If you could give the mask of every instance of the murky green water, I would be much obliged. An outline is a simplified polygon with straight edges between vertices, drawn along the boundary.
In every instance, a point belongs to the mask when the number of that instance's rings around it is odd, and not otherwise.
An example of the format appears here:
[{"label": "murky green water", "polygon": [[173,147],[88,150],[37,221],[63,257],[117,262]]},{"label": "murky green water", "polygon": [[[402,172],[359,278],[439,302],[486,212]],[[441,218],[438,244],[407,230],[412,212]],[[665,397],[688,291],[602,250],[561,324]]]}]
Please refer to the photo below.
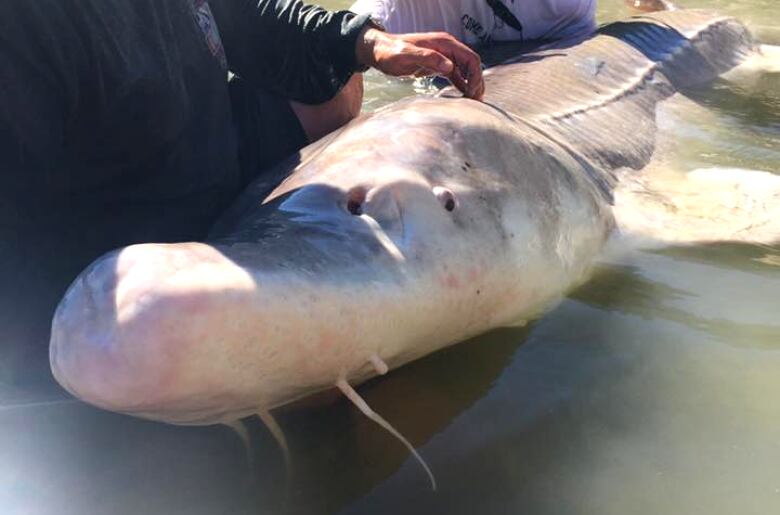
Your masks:
[{"label": "murky green water", "polygon": [[[413,441],[438,476],[439,492],[430,492],[425,475],[402,447],[337,396],[326,396],[281,411],[278,418],[289,438],[293,460],[292,482],[286,482],[282,457],[260,423],[249,423],[254,446],[248,463],[239,439],[224,427],[184,428],[146,422],[95,410],[71,401],[0,408],[0,514],[112,514],[404,513],[616,514],[780,514],[780,248],[739,245],[712,245],[633,253],[601,264],[594,278],[546,316],[525,328],[499,331],[414,363],[360,389],[369,402]],[[780,76],[764,76],[748,90],[720,85],[700,99],[698,110],[680,114],[665,128],[684,143],[668,161],[681,169],[724,166],[780,172]],[[715,7],[745,19],[766,42],[780,44],[780,9],[774,0],[679,0],[682,5]],[[367,106],[372,109],[412,91],[412,84],[370,76]],[[603,1],[599,14],[604,21],[626,15],[622,0]],[[332,1],[329,7],[346,7],[346,2]]]}]

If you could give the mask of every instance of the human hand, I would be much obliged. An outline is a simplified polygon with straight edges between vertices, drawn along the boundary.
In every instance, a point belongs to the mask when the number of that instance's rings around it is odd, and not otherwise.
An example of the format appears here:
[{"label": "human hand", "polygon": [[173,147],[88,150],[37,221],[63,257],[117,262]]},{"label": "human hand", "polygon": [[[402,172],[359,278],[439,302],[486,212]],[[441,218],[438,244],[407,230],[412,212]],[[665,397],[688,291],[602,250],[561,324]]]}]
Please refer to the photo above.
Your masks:
[{"label": "human hand", "polygon": [[433,75],[442,75],[448,78],[456,88],[463,92],[465,96],[478,100],[482,98],[485,88],[482,74],[480,57],[472,50],[449,34],[441,32],[410,34],[391,34],[372,28],[367,28],[357,40],[357,59],[360,64],[376,68],[386,74],[394,76],[412,76],[419,77]]}]

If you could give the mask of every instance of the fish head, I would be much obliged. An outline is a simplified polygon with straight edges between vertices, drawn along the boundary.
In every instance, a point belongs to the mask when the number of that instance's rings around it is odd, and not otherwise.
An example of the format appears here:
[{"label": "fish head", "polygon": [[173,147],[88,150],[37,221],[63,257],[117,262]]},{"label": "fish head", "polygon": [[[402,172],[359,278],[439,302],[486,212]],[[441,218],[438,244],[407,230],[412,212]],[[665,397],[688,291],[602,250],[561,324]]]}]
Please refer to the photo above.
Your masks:
[{"label": "fish head", "polygon": [[[74,282],[54,315],[50,360],[56,378],[77,397],[110,410],[176,423],[209,423],[233,420],[333,386],[342,378],[356,383],[382,372],[377,361],[395,367],[492,328],[508,324],[561,292],[584,266],[582,239],[595,250],[604,230],[561,230],[561,226],[591,225],[595,202],[574,199],[578,184],[545,147],[524,142],[499,114],[479,104],[426,100],[403,105],[360,121],[323,147],[302,156],[293,174],[263,200],[251,189],[227,212],[207,243],[149,244],[131,246],[101,257]],[[570,196],[572,204],[564,221],[559,204]]]}]

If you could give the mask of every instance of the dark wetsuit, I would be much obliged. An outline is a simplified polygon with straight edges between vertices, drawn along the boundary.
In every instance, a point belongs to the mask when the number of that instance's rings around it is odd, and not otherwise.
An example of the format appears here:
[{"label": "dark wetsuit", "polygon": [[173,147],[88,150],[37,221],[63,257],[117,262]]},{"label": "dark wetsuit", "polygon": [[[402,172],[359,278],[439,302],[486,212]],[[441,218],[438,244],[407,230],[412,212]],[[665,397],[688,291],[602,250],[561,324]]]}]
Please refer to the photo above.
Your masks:
[{"label": "dark wetsuit", "polygon": [[[286,99],[317,103],[332,98],[355,70],[355,42],[368,17],[345,12],[331,13],[290,0],[150,0],[3,0],[0,4],[0,386],[45,377],[48,364],[46,353],[51,315],[68,284],[92,260],[110,249],[138,242],[170,242],[202,239],[217,215],[255,173],[305,144],[305,136]],[[227,69],[241,78],[228,84]]]}]

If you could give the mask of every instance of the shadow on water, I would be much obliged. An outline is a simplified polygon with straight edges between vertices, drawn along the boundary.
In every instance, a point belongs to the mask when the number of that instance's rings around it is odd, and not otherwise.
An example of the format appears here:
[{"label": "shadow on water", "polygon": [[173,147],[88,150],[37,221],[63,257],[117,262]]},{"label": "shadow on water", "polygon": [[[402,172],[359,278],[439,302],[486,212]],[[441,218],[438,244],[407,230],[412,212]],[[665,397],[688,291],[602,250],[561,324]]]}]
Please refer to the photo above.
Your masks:
[{"label": "shadow on water", "polygon": [[596,434],[608,434],[611,423],[623,427],[619,418],[628,413],[621,404],[608,406],[610,419],[595,421],[590,418],[592,403],[605,401],[598,394],[604,390],[602,386],[637,368],[635,345],[626,345],[617,356],[604,344],[609,330],[591,311],[568,301],[565,306],[554,311],[551,322],[547,316],[533,327],[526,342],[515,354],[510,365],[488,395],[423,449],[438,467],[440,491],[434,494],[416,487],[414,472],[407,467],[365,496],[349,506],[344,512],[349,514],[436,513],[460,514],[485,513],[580,514],[577,497],[567,483],[575,472],[571,465],[587,454],[590,439]]},{"label": "shadow on water", "polygon": [[719,79],[706,88],[685,90],[685,96],[713,111],[726,114],[739,121],[742,126],[755,130],[771,130],[776,136],[780,138],[780,76],[763,76],[757,70],[754,82],[750,84],[741,84]]},{"label": "shadow on water", "polygon": [[[363,417],[345,400],[327,393],[279,410],[277,417],[290,443],[293,466],[293,480],[288,499],[283,460],[275,442],[257,420],[248,420],[253,446],[253,466],[251,470],[241,441],[230,429],[221,426],[183,427],[150,422],[101,411],[69,399],[0,408],[0,503],[4,514],[28,513],[91,514],[186,513],[190,514],[319,513],[333,512],[376,486],[410,458],[406,450],[389,435]],[[368,402],[419,447],[488,392],[508,363],[527,332],[523,329],[500,331],[428,357],[367,384],[359,389]],[[419,489],[430,488],[423,474],[419,471]],[[431,462],[437,474],[437,462]]]},{"label": "shadow on water", "polygon": [[636,316],[649,321],[658,321],[662,320],[681,324],[690,329],[701,331],[723,343],[732,345],[744,339],[746,334],[751,335],[751,339],[756,345],[768,348],[777,348],[776,343],[770,343],[778,333],[778,325],[740,322],[718,317],[709,317],[697,314],[677,304],[696,303],[696,295],[688,291],[646,279],[637,267],[621,265],[601,266],[588,284],[572,293],[570,297],[601,309]]},{"label": "shadow on water", "polygon": [[[355,410],[346,400],[339,398],[319,407],[292,406],[280,411],[280,422],[289,432],[294,462],[298,464],[296,479],[297,490],[292,513],[331,513],[370,491],[398,469],[404,462],[409,462],[416,480],[415,489],[428,493],[429,486],[421,469],[411,460],[406,449]],[[527,329],[508,329],[495,332],[445,350],[394,371],[387,376],[367,383],[359,390],[369,404],[386,418],[417,447],[421,447],[432,437],[444,429],[463,412],[489,392],[528,333]],[[443,474],[446,466],[426,456],[425,447],[419,450],[428,461],[435,475]]]},{"label": "shadow on water", "polygon": [[659,255],[694,263],[698,263],[720,268],[726,271],[737,270],[765,276],[769,278],[776,278],[780,270],[780,244],[772,245],[754,245],[723,242],[721,243],[701,244],[689,246],[672,246],[654,250],[649,252]]},{"label": "shadow on water", "polygon": [[[416,488],[416,472],[408,466],[344,510],[344,514],[441,513],[527,513],[537,515],[607,515],[675,513],[769,513],[742,508],[777,506],[774,479],[780,448],[776,444],[780,410],[764,396],[777,385],[777,326],[765,326],[761,335],[752,335],[757,328],[736,320],[709,320],[699,312],[703,292],[685,282],[678,287],[673,279],[690,269],[667,270],[685,253],[705,255],[707,248],[694,251],[674,249],[674,259],[638,259],[639,265],[603,265],[589,283],[576,290],[563,304],[538,321],[490,392],[423,448],[427,456],[438,464],[440,491],[434,496]],[[662,280],[653,280],[654,266],[663,266]],[[732,340],[765,341],[738,347]],[[739,291],[723,292],[742,299]]]},{"label": "shadow on water", "polygon": [[[570,298],[602,310],[636,316],[648,321],[663,321],[676,323],[705,334],[709,337],[727,345],[771,349],[777,349],[776,339],[779,327],[776,323],[739,320],[735,320],[733,313],[728,319],[721,315],[708,315],[706,307],[702,313],[693,308],[701,305],[699,294],[684,287],[677,287],[650,279],[639,266],[611,264],[604,264],[597,267],[593,277],[588,283],[571,293]],[[777,265],[766,263],[760,260],[768,250],[771,256],[771,247],[760,247],[732,244],[714,244],[688,247],[673,247],[649,253],[671,258],[676,261],[713,266],[733,271],[740,270],[752,274],[764,274],[768,280],[777,277]],[[729,294],[723,291],[724,298]],[[752,260],[746,257],[754,256]]]}]

